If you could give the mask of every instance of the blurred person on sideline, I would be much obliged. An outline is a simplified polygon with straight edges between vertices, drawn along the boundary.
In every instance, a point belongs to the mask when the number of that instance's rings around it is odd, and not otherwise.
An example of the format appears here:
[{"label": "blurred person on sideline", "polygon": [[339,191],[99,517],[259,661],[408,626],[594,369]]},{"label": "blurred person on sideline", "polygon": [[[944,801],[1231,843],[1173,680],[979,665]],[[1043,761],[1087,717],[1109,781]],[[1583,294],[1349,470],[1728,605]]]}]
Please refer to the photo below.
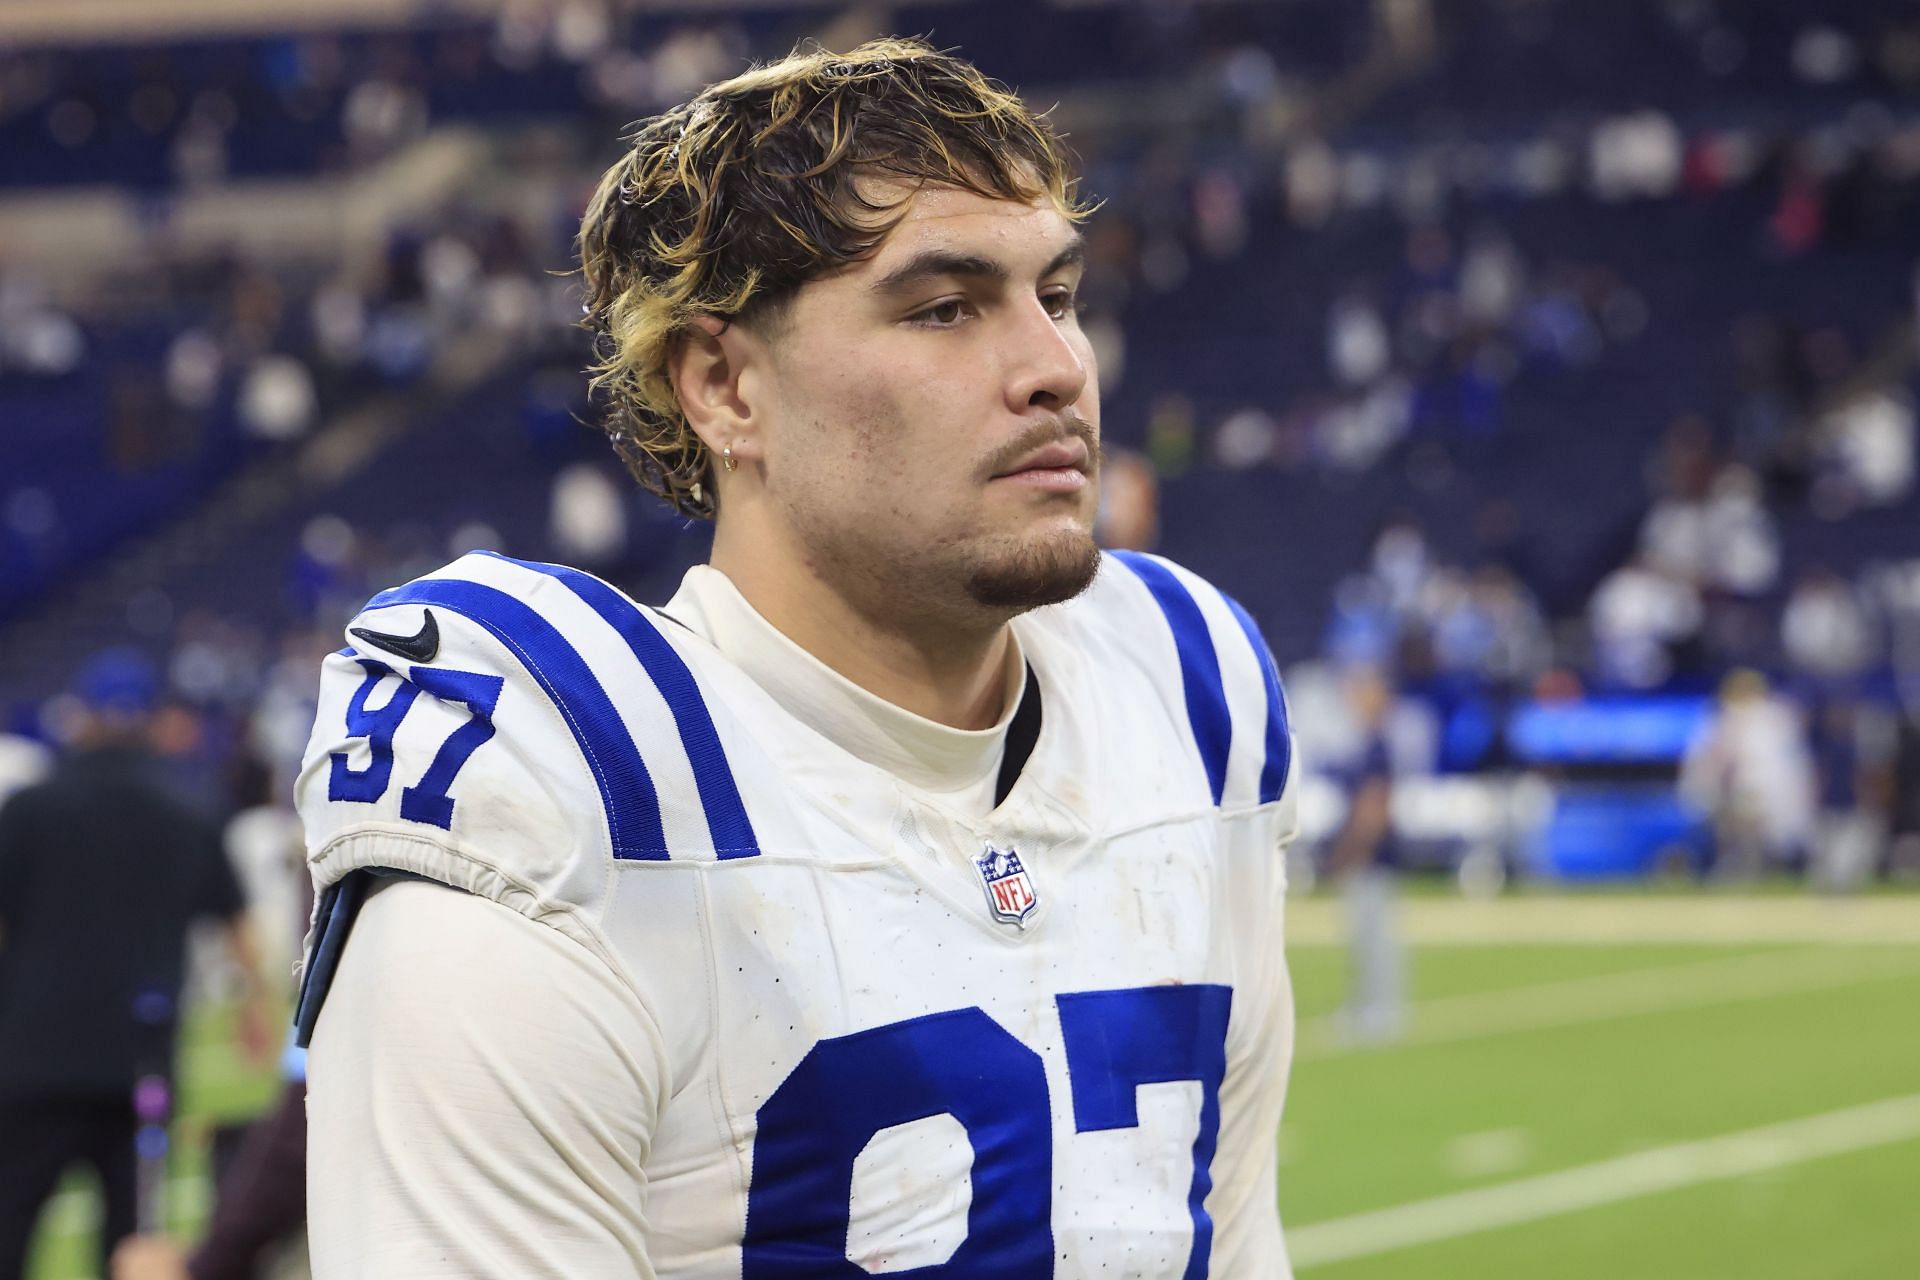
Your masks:
[{"label": "blurred person on sideline", "polygon": [[136,1226],[135,1084],[142,1076],[171,1073],[188,926],[199,917],[226,921],[228,942],[247,985],[238,1026],[248,1051],[262,1060],[273,1050],[272,1014],[241,892],[213,824],[171,796],[146,738],[158,685],[154,670],[137,653],[115,650],[97,656],[81,673],[78,692],[88,708],[68,755],[45,781],[22,790],[0,807],[0,1135],[0,1280],[19,1280],[36,1220],[69,1164],[84,1163],[97,1172],[104,1194],[101,1256]]},{"label": "blurred person on sideline", "polygon": [[1371,666],[1355,668],[1346,678],[1343,689],[1361,744],[1347,767],[1335,773],[1348,798],[1346,816],[1332,844],[1327,872],[1341,886],[1348,906],[1350,994],[1342,1015],[1347,1035],[1355,1042],[1372,1043],[1394,1040],[1403,1032],[1405,1019],[1406,960],[1397,920],[1396,895],[1397,860],[1391,816],[1393,773],[1387,731],[1394,695],[1387,675]]},{"label": "blurred person on sideline", "polygon": [[1896,743],[1893,718],[1864,698],[1838,692],[1819,702],[1809,729],[1818,776],[1819,804],[1818,832],[1810,856],[1809,875],[1815,886],[1830,893],[1856,890],[1873,875],[1882,860],[1887,838],[1891,793],[1890,767]]},{"label": "blurred person on sideline", "polygon": [[1818,796],[1815,765],[1799,710],[1771,690],[1764,675],[1743,668],[1728,675],[1721,685],[1717,712],[1686,750],[1679,782],[1682,797],[1711,819],[1715,835],[1714,874],[1728,880],[1748,879],[1768,869],[1803,869],[1813,840]]},{"label": "blurred person on sideline", "polygon": [[1145,456],[1124,449],[1108,449],[1102,459],[1102,483],[1095,523],[1095,535],[1101,546],[1118,550],[1151,551],[1158,542],[1160,524],[1158,478],[1152,464]]},{"label": "blurred person on sideline", "polygon": [[1889,843],[1885,859],[1887,874],[1907,879],[1920,878],[1920,687],[1902,689],[1901,709],[1896,724],[1889,784]]},{"label": "blurred person on sideline", "polygon": [[[174,1238],[160,1234],[128,1236],[114,1252],[109,1280],[255,1280],[299,1233],[305,1222],[307,1128],[305,1051],[290,1044],[282,1060],[282,1087],[276,1104],[246,1127],[231,1161],[218,1171],[212,1210],[203,1236],[190,1250]],[[280,883],[287,860],[304,872],[304,845],[289,797],[277,794],[276,771],[259,753],[247,752],[234,766],[233,791],[240,809],[228,823],[226,845],[251,902],[260,948],[280,967],[279,937],[297,921],[302,929],[312,914],[313,896],[309,879],[302,873],[286,897]]]},{"label": "blurred person on sideline", "polygon": [[305,1219],[307,1129],[304,1051],[289,1047],[284,1063],[282,1091],[274,1107],[248,1126],[233,1159],[220,1178],[205,1235],[191,1251],[169,1236],[158,1234],[128,1235],[113,1252],[109,1280],[256,1280],[277,1252],[296,1240]]}]

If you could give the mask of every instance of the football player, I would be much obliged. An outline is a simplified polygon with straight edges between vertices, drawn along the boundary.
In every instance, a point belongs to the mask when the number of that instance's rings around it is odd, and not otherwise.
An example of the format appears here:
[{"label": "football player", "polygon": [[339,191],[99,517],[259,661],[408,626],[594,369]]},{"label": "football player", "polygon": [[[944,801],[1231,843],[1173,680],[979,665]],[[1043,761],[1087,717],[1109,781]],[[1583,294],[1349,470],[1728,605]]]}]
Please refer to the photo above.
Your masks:
[{"label": "football player", "polygon": [[1102,558],[1093,541],[1100,421],[1092,352],[1075,316],[1086,214],[1060,143],[1043,120],[968,64],[912,41],[881,40],[843,54],[807,51],[717,85],[640,128],[588,208],[579,243],[610,436],[640,482],[686,514],[716,521],[712,557],[659,609],[575,570],[478,553],[371,600],[330,662],[300,790],[319,902],[298,1020],[310,1040],[311,1242],[319,1280],[436,1276],[699,1277],[1280,1277],[1288,1272],[1276,1208],[1275,1139],[1288,1067],[1293,1013],[1281,945],[1282,847],[1294,829],[1290,736],[1273,661],[1246,613],[1189,571],[1141,554]]}]

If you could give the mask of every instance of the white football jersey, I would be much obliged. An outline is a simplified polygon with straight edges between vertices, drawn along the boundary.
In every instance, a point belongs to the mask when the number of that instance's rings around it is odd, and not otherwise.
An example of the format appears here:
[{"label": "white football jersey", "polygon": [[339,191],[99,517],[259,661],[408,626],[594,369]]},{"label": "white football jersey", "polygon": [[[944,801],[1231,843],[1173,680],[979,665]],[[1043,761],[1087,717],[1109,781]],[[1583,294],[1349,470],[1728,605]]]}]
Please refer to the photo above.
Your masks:
[{"label": "white football jersey", "polygon": [[1294,1020],[1281,946],[1284,845],[1294,830],[1290,732],[1274,662],[1244,610],[1191,573],[1151,556],[1109,555],[1087,593],[1013,622],[1042,701],[1038,739],[1009,793],[989,814],[972,818],[851,755],[794,717],[694,631],[581,572],[480,553],[374,599],[349,627],[351,647],[330,658],[299,796],[319,896],[299,1019],[310,1035],[369,874],[419,875],[491,899],[571,937],[606,964],[658,1023],[666,1051],[643,1179],[650,1265],[663,1280],[861,1276],[908,1269],[923,1277],[1282,1277],[1289,1274],[1275,1205],[1275,1148]]}]

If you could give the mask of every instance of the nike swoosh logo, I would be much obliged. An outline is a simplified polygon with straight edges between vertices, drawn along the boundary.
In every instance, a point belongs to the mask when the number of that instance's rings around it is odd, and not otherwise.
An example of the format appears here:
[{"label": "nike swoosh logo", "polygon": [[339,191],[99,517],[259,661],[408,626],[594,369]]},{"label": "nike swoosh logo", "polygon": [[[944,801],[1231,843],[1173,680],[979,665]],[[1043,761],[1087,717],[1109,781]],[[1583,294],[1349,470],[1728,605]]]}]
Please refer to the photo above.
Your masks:
[{"label": "nike swoosh logo", "polygon": [[393,635],[361,627],[350,628],[349,635],[407,658],[416,663],[427,663],[433,661],[439,649],[439,630],[435,616],[427,608],[420,630],[412,636]]}]

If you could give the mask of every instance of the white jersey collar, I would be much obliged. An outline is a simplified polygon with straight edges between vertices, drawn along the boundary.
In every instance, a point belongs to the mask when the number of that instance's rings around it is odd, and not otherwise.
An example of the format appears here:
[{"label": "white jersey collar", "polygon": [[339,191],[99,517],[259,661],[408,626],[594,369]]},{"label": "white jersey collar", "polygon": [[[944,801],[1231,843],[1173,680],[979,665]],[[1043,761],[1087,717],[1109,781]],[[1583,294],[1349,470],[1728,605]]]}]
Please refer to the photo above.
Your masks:
[{"label": "white jersey collar", "polygon": [[1027,669],[1017,636],[1011,638],[1008,659],[1016,675],[998,721],[986,730],[964,730],[941,724],[890,703],[840,675],[782,633],[753,607],[724,573],[704,563],[690,569],[665,611],[705,639],[790,714],[855,757],[921,790],[945,797],[964,810],[982,814],[993,807],[994,791],[1009,725],[1025,689]]}]

